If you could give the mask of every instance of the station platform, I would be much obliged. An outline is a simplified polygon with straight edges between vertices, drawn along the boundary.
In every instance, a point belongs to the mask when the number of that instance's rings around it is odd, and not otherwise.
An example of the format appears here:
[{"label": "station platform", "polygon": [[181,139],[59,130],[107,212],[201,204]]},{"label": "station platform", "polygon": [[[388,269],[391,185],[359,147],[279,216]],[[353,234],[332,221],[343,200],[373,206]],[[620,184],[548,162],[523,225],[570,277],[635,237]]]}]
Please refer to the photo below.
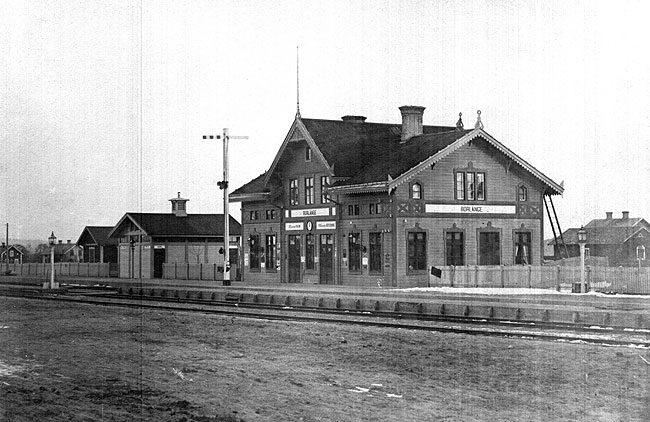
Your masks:
[{"label": "station platform", "polygon": [[[467,288],[434,287],[430,288],[404,288],[303,284],[254,284],[232,281],[230,286],[223,286],[222,281],[96,278],[61,277],[57,279],[63,290],[73,291],[83,288],[109,289],[120,294],[139,296],[226,301],[241,303],[358,311],[376,311],[433,316],[450,316],[537,322],[542,322],[621,327],[650,330],[650,296],[612,295],[597,293],[576,294],[564,291],[533,289]],[[44,277],[29,277],[0,276],[0,290],[16,288],[42,289]]]}]

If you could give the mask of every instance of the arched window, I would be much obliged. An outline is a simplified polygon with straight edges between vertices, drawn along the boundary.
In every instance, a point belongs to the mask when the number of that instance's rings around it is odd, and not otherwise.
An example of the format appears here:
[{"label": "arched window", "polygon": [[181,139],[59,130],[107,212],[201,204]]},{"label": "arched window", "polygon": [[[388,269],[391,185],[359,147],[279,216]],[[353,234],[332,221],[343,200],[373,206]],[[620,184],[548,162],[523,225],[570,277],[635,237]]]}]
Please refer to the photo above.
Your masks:
[{"label": "arched window", "polygon": [[526,202],[528,197],[527,192],[527,188],[524,186],[519,186],[518,191],[518,201],[521,202]]},{"label": "arched window", "polygon": [[411,186],[411,198],[414,199],[422,199],[421,185],[418,183],[413,183]]}]

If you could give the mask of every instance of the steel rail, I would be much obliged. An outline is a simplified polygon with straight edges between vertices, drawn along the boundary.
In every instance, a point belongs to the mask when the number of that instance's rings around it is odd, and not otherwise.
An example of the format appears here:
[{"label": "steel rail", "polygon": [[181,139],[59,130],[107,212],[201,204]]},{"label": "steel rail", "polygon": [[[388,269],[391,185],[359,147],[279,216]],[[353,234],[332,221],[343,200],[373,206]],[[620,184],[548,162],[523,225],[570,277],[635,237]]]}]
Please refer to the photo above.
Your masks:
[{"label": "steel rail", "polygon": [[[39,295],[25,297],[31,299],[61,301],[116,307],[204,313],[208,314],[280,321],[312,322],[420,330],[435,332],[531,339],[558,342],[575,342],[613,346],[629,346],[643,348],[650,348],[650,332],[633,330],[621,330],[601,329],[590,333],[610,336],[606,337],[589,336],[587,330],[579,327],[554,326],[552,325],[542,326],[527,324],[516,324],[503,321],[477,320],[426,320],[415,318],[404,318],[404,314],[379,314],[367,311],[327,310],[304,309],[277,305],[270,307],[266,305],[251,307],[229,302],[176,300],[170,299],[152,298],[144,296],[121,298],[97,295],[88,296]],[[441,323],[464,324],[464,326],[454,325],[440,325]],[[475,327],[479,321],[482,328]],[[491,329],[497,325],[502,329]],[[259,308],[267,312],[258,312]],[[324,318],[323,314],[331,316]]]}]

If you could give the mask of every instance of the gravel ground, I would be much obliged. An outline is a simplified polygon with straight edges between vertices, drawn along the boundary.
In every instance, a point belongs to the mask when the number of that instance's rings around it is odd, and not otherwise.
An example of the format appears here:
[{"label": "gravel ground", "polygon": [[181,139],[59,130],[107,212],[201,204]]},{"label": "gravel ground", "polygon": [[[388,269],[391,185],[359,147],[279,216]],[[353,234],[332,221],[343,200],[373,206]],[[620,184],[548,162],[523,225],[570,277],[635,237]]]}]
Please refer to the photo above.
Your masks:
[{"label": "gravel ground", "polygon": [[0,421],[427,421],[432,420],[495,421],[646,421],[650,414],[650,351],[633,349],[415,331],[309,323],[274,322],[180,312],[164,312],[11,298],[0,298]]}]

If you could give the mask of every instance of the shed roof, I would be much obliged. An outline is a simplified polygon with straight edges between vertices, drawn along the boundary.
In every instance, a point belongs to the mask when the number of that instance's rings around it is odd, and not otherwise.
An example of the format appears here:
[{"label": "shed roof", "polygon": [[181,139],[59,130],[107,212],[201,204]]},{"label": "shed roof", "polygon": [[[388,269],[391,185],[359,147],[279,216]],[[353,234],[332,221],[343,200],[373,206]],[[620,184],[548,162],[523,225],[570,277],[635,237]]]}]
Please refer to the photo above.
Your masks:
[{"label": "shed roof", "polygon": [[[215,237],[224,235],[224,214],[189,214],[183,217],[178,217],[173,214],[163,213],[126,213],[110,233],[110,237],[115,237],[119,227],[127,220],[131,221],[141,229],[149,236],[188,237]],[[236,236],[241,234],[241,224],[230,215],[229,224],[231,236]]]}]

